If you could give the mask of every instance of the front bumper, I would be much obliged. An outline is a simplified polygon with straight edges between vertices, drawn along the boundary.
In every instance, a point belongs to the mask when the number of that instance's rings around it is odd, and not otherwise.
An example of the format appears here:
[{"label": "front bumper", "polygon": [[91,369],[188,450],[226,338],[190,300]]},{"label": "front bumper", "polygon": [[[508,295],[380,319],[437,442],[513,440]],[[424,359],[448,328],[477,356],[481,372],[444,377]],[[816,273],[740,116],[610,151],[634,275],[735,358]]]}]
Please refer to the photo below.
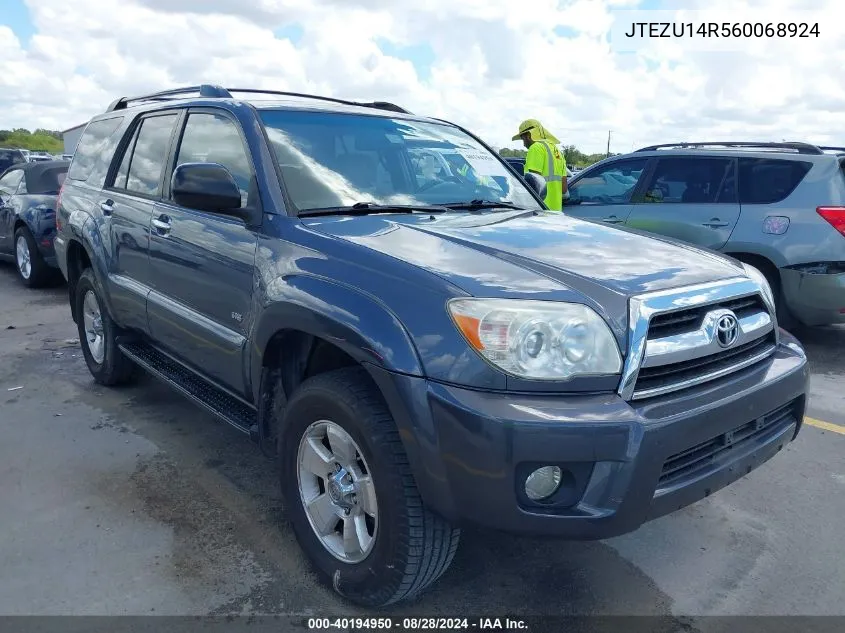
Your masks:
[{"label": "front bumper", "polygon": [[[397,420],[423,500],[430,507],[455,523],[470,523],[514,533],[558,536],[571,539],[601,539],[633,531],[645,522],[697,501],[747,474],[774,455],[796,436],[803,420],[809,373],[804,353],[793,338],[784,332],[777,353],[763,364],[697,388],[633,404],[611,394],[582,396],[494,394],[428,382],[419,378],[393,376],[388,386],[385,375],[375,375]],[[565,472],[563,488],[552,505],[533,504],[524,494],[524,479],[531,470],[542,465],[559,465]]]},{"label": "front bumper", "polygon": [[795,317],[804,325],[811,326],[845,323],[845,273],[832,274],[809,273],[784,267],[781,271],[782,286],[785,302]]}]

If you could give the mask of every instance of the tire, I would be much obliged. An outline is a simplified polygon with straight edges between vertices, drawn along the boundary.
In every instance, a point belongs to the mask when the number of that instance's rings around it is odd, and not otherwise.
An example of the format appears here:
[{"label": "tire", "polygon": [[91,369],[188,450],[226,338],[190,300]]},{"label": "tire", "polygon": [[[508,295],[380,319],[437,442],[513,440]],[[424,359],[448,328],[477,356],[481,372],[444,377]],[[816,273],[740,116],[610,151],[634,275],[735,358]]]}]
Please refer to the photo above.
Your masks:
[{"label": "tire", "polygon": [[102,296],[92,270],[85,269],[76,284],[75,297],[80,345],[88,368],[97,383],[107,386],[115,386],[129,382],[134,375],[135,364],[120,352],[116,340],[120,330],[103,307]]},{"label": "tire", "polygon": [[21,226],[14,232],[14,243],[15,261],[18,277],[25,286],[31,288],[41,288],[50,280],[53,272],[44,260],[31,233],[27,227]]},{"label": "tire", "polygon": [[[450,565],[458,546],[460,531],[425,507],[418,492],[398,430],[379,393],[364,370],[359,368],[346,368],[315,376],[305,381],[287,403],[281,425],[278,444],[281,487],[286,509],[296,537],[322,581],[348,600],[364,607],[380,607],[412,598],[437,580]],[[362,539],[355,540],[359,550],[354,557],[340,558],[323,543],[330,540],[342,547],[339,533],[323,539],[319,536],[306,509],[305,499],[317,496],[331,498],[328,477],[322,477],[322,487],[314,488],[315,477],[305,467],[300,472],[300,450],[304,451],[306,435],[314,438],[331,429],[335,440],[340,432],[335,427],[346,433],[361,461],[339,460],[353,465],[356,495],[350,516],[365,515],[363,519],[352,518],[341,522],[342,510],[338,504],[326,505],[339,514],[324,513],[322,523],[328,526],[337,520],[337,527],[361,520],[371,541],[366,547]],[[325,466],[331,470],[330,462],[320,461],[316,471]],[[364,511],[365,505],[376,510],[369,515]],[[325,421],[336,426],[323,428]]]},{"label": "tire", "polygon": [[796,328],[799,324],[787,304],[784,298],[779,271],[775,270],[767,270],[764,274],[771,288],[774,299],[776,311],[776,316],[779,327],[786,329]]}]

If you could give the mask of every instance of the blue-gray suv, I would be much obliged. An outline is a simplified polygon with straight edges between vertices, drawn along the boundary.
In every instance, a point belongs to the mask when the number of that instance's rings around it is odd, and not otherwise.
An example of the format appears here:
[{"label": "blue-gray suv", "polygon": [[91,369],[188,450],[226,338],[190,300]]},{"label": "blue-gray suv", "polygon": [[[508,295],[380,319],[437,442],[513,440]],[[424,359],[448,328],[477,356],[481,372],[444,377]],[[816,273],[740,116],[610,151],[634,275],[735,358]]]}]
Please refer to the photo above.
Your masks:
[{"label": "blue-gray suv", "polygon": [[845,323],[845,148],[815,146],[805,143],[708,142],[704,143],[655,145],[597,163],[570,180],[565,212],[571,216],[620,225],[671,237],[730,255],[759,269],[770,282],[782,326]]},{"label": "blue-gray suv", "polygon": [[303,549],[324,581],[352,602],[378,607],[412,597],[439,578],[453,560],[463,525],[574,539],[599,539],[624,533],[711,494],[767,461],[798,435],[806,405],[808,365],[799,342],[778,327],[772,289],[758,270],[718,254],[550,212],[543,206],[544,182],[534,174],[520,175],[477,137],[454,124],[415,115],[395,105],[205,85],[116,101],[88,124],[80,139],[58,202],[56,250],[87,365],[97,383],[125,384],[141,366],[257,442],[266,454],[277,459],[286,514]]}]

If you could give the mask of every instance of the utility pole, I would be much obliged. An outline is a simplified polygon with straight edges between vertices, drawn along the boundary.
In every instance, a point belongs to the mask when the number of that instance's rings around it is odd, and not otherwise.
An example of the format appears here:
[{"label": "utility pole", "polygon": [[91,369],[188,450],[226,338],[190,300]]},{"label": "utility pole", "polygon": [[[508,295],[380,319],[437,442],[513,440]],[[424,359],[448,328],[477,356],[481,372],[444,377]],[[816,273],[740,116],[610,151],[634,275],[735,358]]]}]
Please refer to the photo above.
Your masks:
[{"label": "utility pole", "polygon": [[607,153],[606,157],[608,157],[609,159],[610,153],[610,144],[611,134],[611,130],[608,131],[607,149]]}]

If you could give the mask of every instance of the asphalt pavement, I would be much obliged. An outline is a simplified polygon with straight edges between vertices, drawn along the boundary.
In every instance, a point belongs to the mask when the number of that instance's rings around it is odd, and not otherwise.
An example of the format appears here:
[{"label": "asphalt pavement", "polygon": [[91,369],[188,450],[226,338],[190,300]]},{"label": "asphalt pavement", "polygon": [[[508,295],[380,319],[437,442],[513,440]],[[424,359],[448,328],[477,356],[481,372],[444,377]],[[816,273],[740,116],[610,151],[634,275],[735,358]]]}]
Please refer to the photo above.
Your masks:
[{"label": "asphalt pavement", "polygon": [[[10,266],[0,265],[0,606],[0,614],[164,614],[185,615],[280,614],[319,615],[360,613],[316,582],[287,525],[273,467],[246,438],[146,375],[130,388],[108,389],[95,385],[84,365],[63,285],[33,292],[19,285]],[[841,534],[845,510],[845,327],[830,327],[795,332],[806,346],[813,372],[808,425],[787,449],[744,479],[689,508],[647,524],[635,533],[607,541],[574,543],[465,531],[454,563],[438,584],[414,603],[389,610],[389,614],[650,615],[816,614],[845,615],[845,578]]]}]

